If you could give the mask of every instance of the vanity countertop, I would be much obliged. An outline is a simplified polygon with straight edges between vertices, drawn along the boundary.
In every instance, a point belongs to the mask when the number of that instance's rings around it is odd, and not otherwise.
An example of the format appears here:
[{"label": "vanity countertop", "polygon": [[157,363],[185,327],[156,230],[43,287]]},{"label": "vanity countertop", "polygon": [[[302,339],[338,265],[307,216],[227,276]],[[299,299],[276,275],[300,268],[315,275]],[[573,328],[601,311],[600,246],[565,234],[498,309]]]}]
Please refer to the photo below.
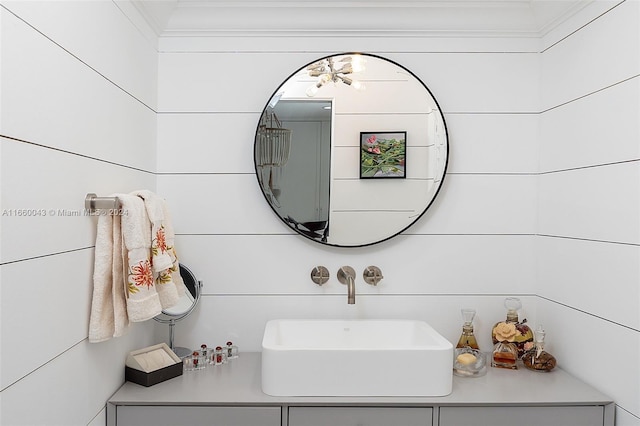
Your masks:
[{"label": "vanity countertop", "polygon": [[424,405],[450,406],[461,405],[524,405],[528,406],[545,405],[607,405],[613,402],[610,398],[559,368],[548,373],[536,372],[521,368],[515,371],[489,367],[486,376],[471,378],[453,377],[453,393],[439,397],[275,397],[264,394],[261,389],[261,353],[241,353],[239,358],[233,360],[228,364],[197,371],[186,371],[180,376],[147,388],[127,381],[108,401],[110,405],[222,405],[226,406],[299,405],[377,405],[409,406]]}]

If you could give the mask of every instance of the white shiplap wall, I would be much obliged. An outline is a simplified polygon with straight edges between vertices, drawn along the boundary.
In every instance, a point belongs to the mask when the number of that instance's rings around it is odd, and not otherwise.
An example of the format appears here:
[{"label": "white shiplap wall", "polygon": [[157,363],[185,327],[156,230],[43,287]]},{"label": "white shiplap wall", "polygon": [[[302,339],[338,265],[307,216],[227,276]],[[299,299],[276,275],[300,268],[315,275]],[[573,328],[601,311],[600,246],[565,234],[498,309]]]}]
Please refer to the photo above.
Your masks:
[{"label": "white shiplap wall", "polygon": [[[415,317],[427,320],[452,341],[459,336],[459,309],[467,305],[478,308],[476,331],[484,348],[488,348],[489,327],[503,315],[502,296],[523,294],[523,315],[547,328],[549,349],[558,354],[561,365],[618,400],[617,426],[640,425],[638,370],[615,363],[600,367],[608,355],[606,334],[629,342],[630,359],[638,359],[638,291],[637,218],[638,82],[638,3],[628,1],[606,13],[616,2],[595,2],[535,44],[530,40],[418,38],[285,38],[253,39],[167,38],[161,41],[159,98],[158,189],[174,201],[181,254],[205,281],[203,305],[178,328],[178,343],[189,346],[235,340],[243,350],[259,350],[264,321],[278,317]],[[256,183],[251,162],[253,134],[260,111],[276,86],[299,66],[325,54],[356,49],[381,54],[409,68],[428,84],[444,111],[450,135],[451,160],[442,192],[430,211],[401,237],[372,247],[346,250],[322,247],[289,233],[264,203]],[[352,265],[358,272],[370,263],[382,267],[386,278],[377,289],[357,282],[358,301],[354,307],[346,306],[344,288],[334,279],[320,289],[308,279],[309,270],[320,263],[334,273],[342,265]],[[565,168],[585,166],[598,196],[594,198]],[[576,348],[585,349],[586,339],[595,339],[589,355],[574,363]],[[603,109],[590,108],[587,102],[609,96]],[[608,167],[592,167],[619,161],[632,161]],[[625,300],[616,310],[614,294]],[[606,287],[607,304],[600,303]],[[590,111],[583,120],[581,108]]]},{"label": "white shiplap wall", "polygon": [[[544,323],[553,342],[550,348],[562,362],[563,367],[611,396],[617,403],[616,426],[640,425],[640,324],[640,68],[640,2],[626,0],[559,43],[548,39],[542,54],[541,74],[542,104],[540,139],[539,215],[537,305],[537,319]],[[611,347],[621,345],[624,358],[632,361],[612,360],[609,355]]]},{"label": "white shiplap wall", "polygon": [[[538,60],[537,53],[453,52],[406,52],[404,39],[385,55],[421,76],[439,101],[447,120],[451,118],[452,163],[441,194],[430,211],[402,237],[374,246],[349,250],[323,247],[290,233],[265,203],[252,170],[252,143],[258,116],[274,89],[298,67],[329,52],[223,51],[219,46],[191,51],[161,51],[159,62],[159,128],[170,130],[158,134],[159,163],[158,190],[171,201],[180,255],[205,282],[202,307],[177,327],[177,343],[189,346],[218,343],[232,337],[244,350],[259,350],[263,325],[268,318],[305,316],[320,317],[419,317],[427,320],[453,340],[460,331],[460,308],[470,304],[478,308],[478,335],[488,345],[490,324],[504,316],[503,294],[529,295],[535,284],[536,148],[529,130],[537,128]],[[314,265],[326,265],[334,275],[341,265],[351,265],[359,272],[372,263],[382,268],[386,278],[376,289],[357,281],[358,302],[355,307],[346,306],[346,289],[334,278],[320,289],[308,277]],[[492,159],[498,152],[513,153],[499,162]],[[530,320],[534,312],[533,303],[524,303]],[[487,144],[497,151],[478,149],[477,144]],[[478,152],[477,162],[464,151]],[[500,128],[498,137],[490,136],[496,125]],[[342,47],[339,39],[326,49]],[[254,64],[265,64],[256,75]],[[454,69],[459,78],[448,78]],[[514,141],[524,149],[511,148]]]},{"label": "white shiplap wall", "polygon": [[[131,23],[114,2],[3,2],[0,6],[1,67],[0,84],[1,95],[0,136],[2,189],[1,196],[0,314],[2,351],[0,365],[0,425],[105,425],[105,401],[124,381],[123,364],[127,351],[154,343],[152,323],[136,325],[124,338],[97,344],[87,342],[88,319],[92,292],[93,250],[96,219],[84,216],[64,216],[59,211],[82,213],[86,193],[93,192],[103,195],[143,188],[155,189],[157,52],[155,48]],[[44,210],[46,216],[15,217],[16,208]]]},{"label": "white shiplap wall", "polygon": [[[121,10],[123,2],[0,2],[2,48],[0,129],[2,187],[1,208],[81,209],[85,192],[107,193],[154,187],[171,202],[181,258],[206,282],[203,304],[177,328],[177,343],[188,347],[234,339],[243,350],[258,350],[265,320],[277,317],[409,317],[426,319],[452,341],[460,334],[460,307],[477,307],[476,331],[483,348],[489,348],[489,328],[503,316],[503,295],[521,295],[525,305],[522,315],[547,327],[550,352],[557,354],[562,366],[612,396],[618,404],[617,426],[640,426],[640,382],[637,365],[611,362],[611,348],[624,341],[622,358],[639,359],[637,186],[638,134],[638,2],[629,0],[599,17],[614,3],[596,2],[543,39],[542,54],[538,40],[525,39],[352,37],[168,38],[160,41],[160,56]],[[445,112],[451,143],[451,161],[441,195],[427,215],[404,235],[376,246],[346,250],[323,247],[289,233],[265,204],[252,171],[252,140],[258,117],[273,89],[297,67],[325,54],[351,50],[378,53],[406,66],[427,83]],[[55,217],[24,219],[1,217],[1,424],[104,424],[104,402],[123,380],[121,361],[128,350],[166,339],[166,326],[137,325],[127,337],[94,346],[86,342],[95,223],[89,218]],[[346,263],[360,271],[370,263],[382,267],[386,279],[375,289],[358,281],[356,306],[347,307],[345,289],[335,278],[319,289],[307,277],[316,264],[324,264],[333,272]]]},{"label": "white shiplap wall", "polygon": [[[522,314],[534,322],[536,269],[537,133],[539,126],[539,52],[528,49],[529,40],[505,52],[505,40],[464,41],[449,39],[408,38],[379,40],[386,50],[371,47],[371,40],[340,37],[320,41],[310,36],[305,50],[298,39],[284,37],[269,40],[274,48],[248,49],[246,39],[217,44],[217,39],[161,39],[159,76],[158,191],[171,201],[180,257],[205,281],[202,305],[188,318],[176,326],[177,344],[194,347],[234,340],[243,351],[258,350],[266,320],[279,317],[404,317],[425,319],[451,340],[457,339],[461,329],[460,308],[471,306],[478,309],[476,328],[481,343],[489,350],[490,326],[505,316],[504,295],[522,295],[525,307]],[[449,126],[451,145],[451,161],[441,194],[427,214],[401,237],[371,247],[346,249],[324,247],[292,234],[273,214],[260,193],[252,163],[252,147],[257,120],[272,91],[297,68],[321,56],[350,48],[383,55],[410,69],[427,84],[439,102]],[[347,307],[345,287],[334,278],[339,266],[352,265],[360,277],[363,269],[372,263],[382,268],[385,278],[376,289],[357,280],[357,305]],[[326,265],[334,277],[321,288],[312,283],[308,274],[315,265]]]}]

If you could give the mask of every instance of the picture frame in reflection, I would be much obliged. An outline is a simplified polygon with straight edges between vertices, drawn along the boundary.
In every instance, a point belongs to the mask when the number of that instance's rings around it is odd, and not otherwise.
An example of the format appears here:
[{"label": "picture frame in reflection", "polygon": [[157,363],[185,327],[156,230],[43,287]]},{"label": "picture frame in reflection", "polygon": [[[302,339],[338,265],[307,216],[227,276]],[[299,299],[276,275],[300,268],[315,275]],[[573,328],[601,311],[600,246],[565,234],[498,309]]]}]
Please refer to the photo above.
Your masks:
[{"label": "picture frame in reflection", "polygon": [[400,179],[406,178],[406,131],[389,131],[375,132],[370,131],[366,132],[360,132],[360,172],[359,174],[361,179]]}]

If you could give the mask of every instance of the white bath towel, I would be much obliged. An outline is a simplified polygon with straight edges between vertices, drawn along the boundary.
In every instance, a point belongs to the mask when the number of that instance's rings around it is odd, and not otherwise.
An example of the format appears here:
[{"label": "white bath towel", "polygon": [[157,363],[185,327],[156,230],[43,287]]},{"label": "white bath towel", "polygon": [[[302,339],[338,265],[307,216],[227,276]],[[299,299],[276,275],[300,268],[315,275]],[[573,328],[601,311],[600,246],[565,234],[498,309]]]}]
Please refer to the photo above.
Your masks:
[{"label": "white bath towel", "polygon": [[127,194],[119,195],[123,213],[121,217],[122,237],[126,255],[122,255],[125,263],[127,290],[127,311],[130,322],[136,322],[145,321],[154,317],[161,313],[162,308],[156,287],[152,268],[151,247],[151,226],[143,200],[138,196]]},{"label": "white bath towel", "polygon": [[121,215],[112,215],[113,219],[113,260],[112,271],[113,278],[117,277],[113,282],[114,320],[114,333],[113,337],[118,337],[124,334],[130,324],[127,308],[126,294],[127,288],[125,277],[126,272],[124,263],[121,219]]},{"label": "white bath towel", "polygon": [[99,342],[123,335],[130,323],[148,320],[160,314],[162,310],[175,305],[185,293],[185,287],[179,272],[179,265],[174,246],[175,237],[166,202],[149,191],[136,191],[131,194],[113,194],[120,200],[122,215],[99,214],[96,239],[94,274],[94,285],[89,328],[89,342]]},{"label": "white bath towel", "polygon": [[126,332],[129,322],[126,306],[126,297],[124,289],[124,279],[122,255],[120,216],[115,216],[108,214],[103,214],[98,217],[95,251],[94,272],[93,279],[94,283],[89,326],[89,341],[93,343],[101,342],[122,335]]}]

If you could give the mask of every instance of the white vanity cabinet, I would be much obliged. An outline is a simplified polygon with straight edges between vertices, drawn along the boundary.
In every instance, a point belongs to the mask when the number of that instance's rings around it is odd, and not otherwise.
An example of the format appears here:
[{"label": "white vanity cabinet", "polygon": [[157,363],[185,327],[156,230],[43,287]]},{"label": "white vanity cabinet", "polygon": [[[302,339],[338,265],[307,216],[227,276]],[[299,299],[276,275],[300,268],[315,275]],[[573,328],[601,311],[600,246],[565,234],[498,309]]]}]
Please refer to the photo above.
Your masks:
[{"label": "white vanity cabinet", "polygon": [[514,371],[490,368],[485,376],[477,378],[453,377],[453,390],[450,395],[439,397],[275,397],[264,394],[261,389],[261,353],[242,353],[239,357],[228,364],[199,371],[189,371],[180,376],[147,388],[130,382],[124,384],[107,402],[107,426],[179,425],[242,426],[324,426],[328,425],[351,426],[501,426],[614,426],[614,405],[611,399],[560,369],[547,373],[534,372],[524,369]]},{"label": "white vanity cabinet", "polygon": [[432,426],[433,409],[429,407],[347,407],[326,406],[322,407],[289,407],[288,426],[324,426],[329,425],[354,426]]},{"label": "white vanity cabinet", "polygon": [[441,407],[439,411],[439,426],[476,426],[480,425],[503,426],[511,426],[515,425],[526,426],[602,426],[605,418],[605,410],[603,406],[546,406],[542,407],[520,406],[498,407]]},{"label": "white vanity cabinet", "polygon": [[281,426],[281,407],[233,407],[181,406],[122,406],[117,409],[117,426],[205,426]]}]

